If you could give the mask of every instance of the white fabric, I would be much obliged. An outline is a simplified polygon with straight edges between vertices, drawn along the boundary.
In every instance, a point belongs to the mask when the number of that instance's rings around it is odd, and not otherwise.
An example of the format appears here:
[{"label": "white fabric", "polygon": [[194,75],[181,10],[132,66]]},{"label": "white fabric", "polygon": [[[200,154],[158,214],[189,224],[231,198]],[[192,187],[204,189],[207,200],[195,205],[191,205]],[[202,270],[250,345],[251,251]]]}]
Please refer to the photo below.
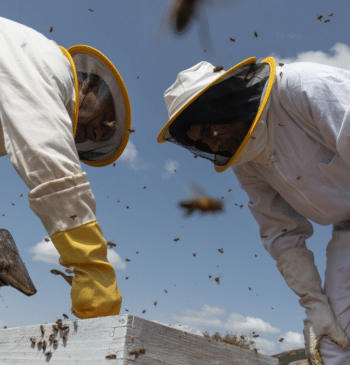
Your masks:
[{"label": "white fabric", "polygon": [[[241,186],[249,196],[249,208],[259,225],[264,247],[276,261],[283,252],[293,248],[306,248],[305,240],[314,233],[310,220],[322,225],[334,224],[333,237],[327,248],[327,266],[325,276],[325,290],[336,318],[340,320],[342,327],[350,339],[350,223],[336,224],[350,220],[350,71],[314,63],[301,62],[278,67],[275,83],[271,95],[271,103],[267,118],[267,126],[269,134],[268,152],[264,151],[267,158],[248,162],[232,168]],[[350,365],[350,349],[341,349],[325,337],[321,341],[320,352],[325,365]]]},{"label": "white fabric", "polygon": [[208,62],[203,61],[190,68],[180,72],[177,76],[175,83],[165,91],[164,98],[168,112],[169,119],[184,105],[204,88],[225,72],[224,70],[217,72],[213,72],[214,66]]},{"label": "white fabric", "polygon": [[[0,133],[0,151],[3,156],[7,153],[13,166],[31,191],[29,195],[31,208],[42,220],[50,236],[58,231],[78,227],[81,223],[95,220],[95,201],[85,177],[83,177],[73,135],[74,82],[72,69],[69,62],[55,42],[49,40],[41,34],[30,28],[7,19],[0,18],[0,115],[3,138]],[[74,212],[78,217],[74,220],[68,216],[73,203],[76,204]],[[86,199],[85,203],[78,204],[78,196]],[[39,207],[45,207],[46,217],[41,214]],[[47,188],[50,181],[51,187]]]}]

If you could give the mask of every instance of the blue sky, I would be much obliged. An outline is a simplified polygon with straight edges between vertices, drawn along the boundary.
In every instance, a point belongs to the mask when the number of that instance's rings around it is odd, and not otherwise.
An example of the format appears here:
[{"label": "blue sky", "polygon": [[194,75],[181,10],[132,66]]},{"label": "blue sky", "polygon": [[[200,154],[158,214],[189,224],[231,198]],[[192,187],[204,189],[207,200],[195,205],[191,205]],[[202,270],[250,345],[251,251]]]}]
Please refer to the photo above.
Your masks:
[{"label": "blue sky", "polygon": [[[97,219],[107,240],[113,240],[118,246],[109,251],[109,259],[115,268],[118,285],[123,296],[121,314],[126,313],[199,334],[203,331],[226,333],[251,334],[253,330],[261,336],[254,339],[259,352],[269,355],[304,346],[302,331],[305,314],[296,296],[287,286],[276,265],[261,243],[257,224],[247,208],[247,195],[240,189],[231,169],[219,175],[209,161],[194,158],[189,152],[169,143],[159,145],[155,139],[168,118],[163,96],[164,91],[173,84],[178,73],[204,60],[229,68],[249,57],[256,56],[259,61],[273,55],[277,62],[313,61],[350,69],[350,38],[348,27],[349,4],[344,0],[331,1],[321,0],[254,0],[206,2],[199,25],[208,27],[215,50],[205,52],[198,36],[198,22],[194,23],[183,38],[176,38],[165,27],[166,35],[157,43],[154,35],[167,11],[168,0],[98,0],[2,1],[1,16],[32,27],[65,48],[78,44],[87,44],[100,50],[115,64],[127,87],[132,107],[132,125],[135,130],[124,153],[114,166],[95,168],[83,164],[97,202]],[[0,326],[15,327],[54,321],[65,313],[70,314],[70,288],[64,280],[51,274],[50,269],[59,269],[58,254],[51,243],[43,241],[47,234],[40,221],[29,208],[27,197],[28,190],[6,156],[1,158],[0,227],[8,229],[12,234],[38,291],[34,296],[28,297],[12,288],[4,286],[0,292]],[[197,182],[209,195],[225,199],[225,213],[215,216],[193,216],[185,219],[177,205],[180,200],[189,197],[187,189],[191,181]],[[314,224],[315,233],[306,244],[314,253],[320,274],[323,280],[326,260],[325,250],[331,235],[331,228]],[[328,24],[315,19],[318,13],[326,18],[330,12],[335,13]],[[221,276],[220,286],[208,276]],[[237,38],[236,42],[230,42],[229,37]],[[219,247],[225,249],[223,254],[218,252]],[[241,209],[233,203],[245,205]],[[284,342],[277,341],[284,336]]]}]

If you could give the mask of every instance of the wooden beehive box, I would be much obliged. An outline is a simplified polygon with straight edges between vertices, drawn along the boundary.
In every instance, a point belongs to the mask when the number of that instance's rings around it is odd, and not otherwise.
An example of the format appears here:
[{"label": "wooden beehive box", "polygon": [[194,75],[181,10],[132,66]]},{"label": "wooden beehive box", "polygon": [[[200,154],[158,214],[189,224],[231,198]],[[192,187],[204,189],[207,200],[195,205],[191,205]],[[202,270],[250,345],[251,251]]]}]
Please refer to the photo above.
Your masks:
[{"label": "wooden beehive box", "polygon": [[[63,321],[63,325],[69,326],[69,330],[62,330],[54,331],[52,326],[56,323],[48,323],[42,324],[45,331],[43,335],[40,329],[41,324],[0,330],[0,364],[24,365],[28,364],[77,365],[82,364],[86,365],[107,364],[128,365],[132,364],[149,365],[271,365],[278,365],[278,359],[220,342],[213,341],[203,337],[172,328],[127,314],[121,315],[82,320],[69,320]],[[39,341],[46,341],[47,345],[45,351],[37,346]],[[49,337],[53,332],[57,341],[56,345],[50,344]],[[31,343],[30,338],[37,340],[35,345]],[[115,358],[107,359],[107,355],[115,355]],[[52,352],[51,356],[44,356],[48,352]],[[66,339],[61,338],[66,331]]]}]

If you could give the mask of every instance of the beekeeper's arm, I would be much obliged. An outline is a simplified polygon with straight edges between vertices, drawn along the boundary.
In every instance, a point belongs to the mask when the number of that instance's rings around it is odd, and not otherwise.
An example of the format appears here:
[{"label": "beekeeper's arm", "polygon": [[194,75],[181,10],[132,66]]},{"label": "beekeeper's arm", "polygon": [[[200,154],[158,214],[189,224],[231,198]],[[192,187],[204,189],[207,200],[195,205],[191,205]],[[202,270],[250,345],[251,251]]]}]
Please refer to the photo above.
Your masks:
[{"label": "beekeeper's arm", "polygon": [[121,303],[121,296],[116,283],[116,278],[113,268],[107,259],[107,245],[96,219],[96,204],[86,174],[81,168],[73,135],[73,125],[67,108],[74,95],[73,71],[70,64],[57,45],[32,29],[0,17],[0,41],[2,48],[0,59],[1,65],[0,96],[0,116],[6,150],[12,164],[30,190],[28,195],[30,207],[40,219],[61,256],[60,263],[66,267],[74,266],[75,270],[71,293],[73,311],[80,319],[119,314]]},{"label": "beekeeper's arm", "polygon": [[259,225],[262,239],[265,248],[277,262],[277,266],[289,287],[301,298],[298,303],[306,309],[307,317],[304,321],[305,352],[313,364],[322,364],[318,350],[319,342],[322,336],[326,335],[340,346],[347,347],[349,342],[345,334],[336,320],[327,298],[321,286],[321,279],[314,263],[314,257],[312,252],[306,248],[305,240],[313,234],[313,228],[310,222],[298,213],[266,182],[257,175],[249,173],[243,165],[233,168],[240,185],[246,192],[249,198],[249,209]]}]

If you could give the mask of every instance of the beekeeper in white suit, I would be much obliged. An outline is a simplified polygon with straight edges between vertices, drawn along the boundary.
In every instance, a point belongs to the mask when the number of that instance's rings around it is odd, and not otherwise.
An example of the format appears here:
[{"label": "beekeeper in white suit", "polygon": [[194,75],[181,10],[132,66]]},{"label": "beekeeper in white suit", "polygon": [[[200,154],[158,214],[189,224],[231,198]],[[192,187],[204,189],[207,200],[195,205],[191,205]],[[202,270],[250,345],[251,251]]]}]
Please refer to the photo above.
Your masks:
[{"label": "beekeeper in white suit", "polygon": [[73,314],[80,318],[88,318],[119,314],[122,298],[116,283],[116,276],[113,268],[107,259],[107,245],[101,229],[96,220],[96,205],[86,173],[82,171],[79,159],[89,165],[99,167],[112,163],[121,155],[128,141],[128,129],[131,125],[131,111],[128,95],[122,79],[113,65],[102,53],[88,46],[75,46],[66,50],[33,29],[0,17],[1,64],[0,69],[0,145],[1,155],[8,155],[13,166],[30,189],[29,196],[30,207],[41,220],[60,256],[61,265],[75,268],[71,292]]},{"label": "beekeeper in white suit", "polygon": [[[209,62],[202,62],[178,74],[176,81],[164,94],[170,118],[158,136],[158,142],[170,141],[186,148],[198,155],[213,161],[216,171],[221,172],[231,166],[241,186],[249,196],[249,208],[259,225],[263,245],[274,259],[288,286],[301,298],[298,303],[306,309],[304,333],[306,354],[312,364],[341,365],[350,364],[350,274],[350,71],[314,63],[297,63],[276,67],[274,59],[270,56],[258,64],[255,57],[246,60],[227,71],[213,72],[214,67]],[[305,241],[314,233],[310,221],[323,225],[333,224],[333,236],[327,247],[327,264],[324,289],[311,251],[307,249]]]}]

